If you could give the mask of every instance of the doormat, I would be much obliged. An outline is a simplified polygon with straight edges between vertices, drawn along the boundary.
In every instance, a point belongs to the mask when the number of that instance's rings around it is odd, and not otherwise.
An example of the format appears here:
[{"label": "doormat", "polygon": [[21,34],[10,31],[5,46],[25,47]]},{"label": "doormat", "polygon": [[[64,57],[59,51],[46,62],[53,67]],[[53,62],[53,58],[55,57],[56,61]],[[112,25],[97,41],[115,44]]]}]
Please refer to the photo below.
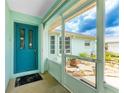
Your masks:
[{"label": "doormat", "polygon": [[17,77],[15,83],[15,87],[16,87],[26,84],[31,83],[36,81],[43,80],[43,78],[38,74],[40,73],[36,73],[36,74],[27,75],[25,76]]}]

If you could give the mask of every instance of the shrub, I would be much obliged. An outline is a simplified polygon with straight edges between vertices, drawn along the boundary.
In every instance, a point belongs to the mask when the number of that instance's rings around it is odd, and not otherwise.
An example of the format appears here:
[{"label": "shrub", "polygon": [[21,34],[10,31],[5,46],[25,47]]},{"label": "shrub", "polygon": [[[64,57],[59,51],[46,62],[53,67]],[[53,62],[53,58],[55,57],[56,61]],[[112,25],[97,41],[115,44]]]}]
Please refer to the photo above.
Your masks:
[{"label": "shrub", "polygon": [[80,57],[88,57],[90,56],[86,53],[80,53],[80,55],[79,53]]},{"label": "shrub", "polygon": [[95,56],[94,54],[90,56],[92,59],[96,59],[96,54]]},{"label": "shrub", "polygon": [[92,54],[94,55],[89,55],[86,53],[80,53],[80,57],[85,57],[89,58],[96,59],[96,55]]},{"label": "shrub", "polygon": [[105,55],[105,60],[109,62],[109,61],[113,61],[114,62],[117,64],[119,63],[119,54],[117,53],[110,52],[106,52]]},{"label": "shrub", "polygon": [[106,61],[111,61],[112,59],[113,58],[109,55],[106,55],[105,58]]},{"label": "shrub", "polygon": [[108,56],[110,55],[112,57],[119,57],[119,54],[118,53],[110,52],[105,52],[105,55]]}]

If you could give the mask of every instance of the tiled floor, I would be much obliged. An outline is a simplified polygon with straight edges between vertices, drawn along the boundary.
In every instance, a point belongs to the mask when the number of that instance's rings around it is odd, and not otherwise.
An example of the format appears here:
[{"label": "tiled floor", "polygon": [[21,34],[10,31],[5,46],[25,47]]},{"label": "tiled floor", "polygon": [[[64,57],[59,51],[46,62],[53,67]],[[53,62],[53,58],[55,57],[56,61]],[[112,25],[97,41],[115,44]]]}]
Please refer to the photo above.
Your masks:
[{"label": "tiled floor", "polygon": [[15,79],[10,80],[6,93],[71,93],[67,90],[56,81],[50,74],[46,73],[44,74],[42,74],[43,80],[38,81],[31,83],[27,84],[17,87],[14,86],[15,82]]}]

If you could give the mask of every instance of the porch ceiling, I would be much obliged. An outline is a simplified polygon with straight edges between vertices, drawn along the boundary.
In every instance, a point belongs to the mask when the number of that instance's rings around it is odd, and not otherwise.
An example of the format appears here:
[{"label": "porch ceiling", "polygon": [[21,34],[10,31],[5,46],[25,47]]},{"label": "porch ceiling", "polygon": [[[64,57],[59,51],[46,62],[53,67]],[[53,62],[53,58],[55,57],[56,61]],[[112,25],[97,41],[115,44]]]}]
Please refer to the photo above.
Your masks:
[{"label": "porch ceiling", "polygon": [[44,15],[46,15],[47,11],[51,8],[54,3],[58,1],[56,0],[7,0],[7,2],[11,10],[22,13],[27,14],[33,16],[37,16],[43,18]]}]

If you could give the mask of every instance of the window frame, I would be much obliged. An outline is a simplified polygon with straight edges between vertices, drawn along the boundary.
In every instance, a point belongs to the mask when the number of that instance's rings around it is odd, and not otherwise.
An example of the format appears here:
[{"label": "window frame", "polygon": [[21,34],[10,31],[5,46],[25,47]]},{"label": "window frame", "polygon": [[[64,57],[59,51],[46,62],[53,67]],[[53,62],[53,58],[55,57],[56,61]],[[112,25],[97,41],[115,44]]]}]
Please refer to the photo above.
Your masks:
[{"label": "window frame", "polygon": [[[71,39],[70,37],[65,37],[65,50],[66,55],[67,54],[71,54]],[[69,43],[69,45],[67,45],[66,44],[68,41]],[[69,40],[66,40],[66,38],[69,38]],[[69,46],[69,49],[66,48],[68,46]],[[68,53],[67,51],[69,50],[70,52]]]},{"label": "window frame", "polygon": [[[64,45],[65,53],[67,54],[71,54],[71,50],[72,50],[71,47],[71,37],[68,38],[70,38],[69,42],[70,42],[69,46],[70,45],[69,47],[71,48],[67,49],[66,48],[66,43],[65,45],[66,40],[64,43],[65,47]],[[61,39],[62,37],[63,36],[58,36],[58,54],[61,55],[63,54],[59,52],[61,51],[62,52],[62,45],[61,48],[60,50],[60,40],[61,40],[61,46],[62,44],[62,40]],[[65,51],[69,50],[70,52],[68,53]],[[66,37],[65,36],[65,38],[66,38]]]},{"label": "window frame", "polygon": [[[104,51],[105,53],[104,48],[105,48],[104,41],[105,40],[104,35],[105,29],[104,31],[105,25],[104,27],[105,19],[104,21],[105,14],[104,16],[105,12],[105,1],[103,0],[97,0],[96,2],[97,10],[97,19],[96,17],[97,23],[97,28],[96,26],[97,32],[97,40],[96,45],[97,49],[96,53],[97,51],[97,67],[96,65],[97,71],[96,69],[97,77],[96,75],[97,81],[96,79],[97,84],[96,84],[98,92],[101,91],[103,91],[103,93],[104,93],[104,86],[105,88],[106,83],[104,81],[104,62],[105,64]],[[96,1],[95,0],[87,0],[89,1],[88,3],[83,5],[82,3],[82,5],[79,9],[79,6],[78,9],[76,9],[72,12],[66,16],[65,14],[64,16],[61,14],[62,23],[61,21],[62,27],[62,42],[64,42],[65,32],[65,21],[68,20],[69,17],[73,14],[84,8],[92,3],[92,1]],[[62,69],[63,67],[62,72],[62,78],[64,78],[63,74],[66,74],[64,73],[65,71],[65,61],[64,44],[62,46],[62,67],[63,65]],[[104,15],[102,16],[99,15]],[[111,84],[110,86],[112,87]],[[115,87],[114,89],[116,89]]]},{"label": "window frame", "polygon": [[[54,55],[56,53],[55,48],[56,48],[55,43],[56,45],[56,39],[55,35],[49,35],[49,53],[50,55]],[[54,45],[53,43],[52,45],[54,46],[54,49],[51,49],[51,44],[51,37],[54,37],[54,40],[53,39],[52,41],[54,41]],[[51,53],[51,51],[54,51],[54,53]]]},{"label": "window frame", "polygon": [[[85,57],[81,57],[74,55],[70,54],[72,55],[70,55],[64,52],[63,55],[64,59],[63,57],[64,61],[64,67],[65,68],[66,65],[66,58],[70,56],[71,58],[80,59],[85,60],[83,61],[90,60],[88,61],[95,60],[95,71],[96,73],[97,64],[97,60],[95,59]],[[89,81],[82,78],[82,80],[79,79],[79,81],[83,82],[95,89],[97,89],[97,77],[95,73],[95,84],[93,85],[94,84],[90,84],[93,82],[89,83],[91,81],[87,82]],[[88,40],[84,39],[84,44],[83,42],[84,47],[90,47],[91,44],[91,43],[90,40]],[[63,27],[64,28],[63,33],[63,38],[67,37],[66,36],[65,28]],[[90,43],[90,45],[89,46],[85,46],[85,42],[86,42]],[[76,77],[69,74],[72,78],[76,79]],[[64,21],[63,26],[65,26],[65,23],[66,21]],[[64,70],[64,72],[68,74],[66,71],[64,68]],[[87,5],[87,7],[89,6],[91,5]],[[90,8],[91,9],[94,7]],[[63,41],[65,42],[64,39]],[[65,47],[64,50],[65,52]],[[78,14],[77,16],[79,16]],[[64,19],[66,20],[66,18]],[[90,63],[89,61],[88,63]],[[84,10],[84,12],[85,12],[85,11]],[[72,16],[73,16],[73,15],[72,14]],[[67,19],[68,19],[68,18],[67,17]],[[72,17],[72,19],[73,19],[73,18]],[[97,33],[97,30],[96,31]],[[94,40],[94,42],[95,42],[95,41]]]},{"label": "window frame", "polygon": [[[101,82],[104,81],[104,61],[105,63],[104,58],[104,31],[105,33],[104,29],[105,25],[104,27],[104,19],[105,15],[104,17],[105,11],[105,1],[103,0],[96,0],[98,1],[92,0],[88,0],[87,2],[73,11],[68,14],[63,16],[62,14],[61,18],[62,16],[62,34],[63,38],[62,40],[64,43],[65,32],[65,21],[69,19],[71,16],[72,18],[74,14],[78,12],[82,9],[86,8],[87,7],[91,4],[95,2],[96,2],[97,16],[96,20],[98,21],[96,21],[97,25],[96,27],[97,33],[97,38],[96,36],[97,44],[96,42],[97,46],[96,44],[97,48],[97,59],[96,70],[97,68],[96,73],[97,73],[96,76],[96,88],[98,92],[102,91],[104,93],[104,86],[105,82]],[[64,44],[63,45],[62,52],[63,70],[64,73],[62,74],[65,74],[65,61],[66,63],[65,58],[66,56],[64,52]]]},{"label": "window frame", "polygon": [[[90,47],[91,46],[91,42],[86,40],[85,39],[84,46],[86,47]],[[87,44],[89,45],[86,45]]]}]

